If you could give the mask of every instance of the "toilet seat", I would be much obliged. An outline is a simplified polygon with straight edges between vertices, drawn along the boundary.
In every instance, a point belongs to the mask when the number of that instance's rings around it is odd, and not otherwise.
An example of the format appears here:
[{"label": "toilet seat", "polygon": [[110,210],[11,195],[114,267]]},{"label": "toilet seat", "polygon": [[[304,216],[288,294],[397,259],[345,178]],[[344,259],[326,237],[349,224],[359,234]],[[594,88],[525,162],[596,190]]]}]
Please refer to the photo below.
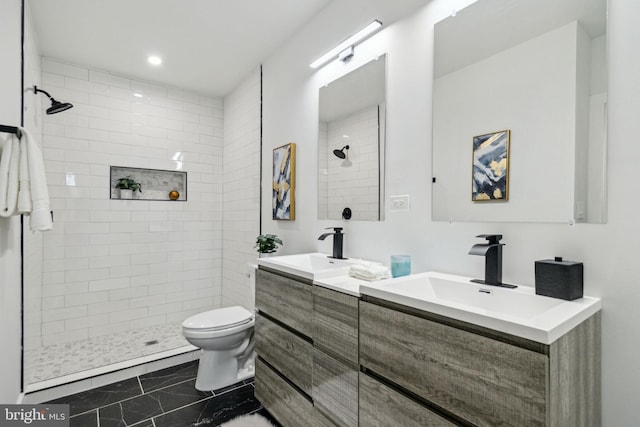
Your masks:
[{"label": "toilet seat", "polygon": [[184,321],[182,325],[183,329],[201,332],[208,332],[219,331],[233,328],[247,324],[254,320],[251,312],[240,306],[233,306],[207,311],[190,317]]}]

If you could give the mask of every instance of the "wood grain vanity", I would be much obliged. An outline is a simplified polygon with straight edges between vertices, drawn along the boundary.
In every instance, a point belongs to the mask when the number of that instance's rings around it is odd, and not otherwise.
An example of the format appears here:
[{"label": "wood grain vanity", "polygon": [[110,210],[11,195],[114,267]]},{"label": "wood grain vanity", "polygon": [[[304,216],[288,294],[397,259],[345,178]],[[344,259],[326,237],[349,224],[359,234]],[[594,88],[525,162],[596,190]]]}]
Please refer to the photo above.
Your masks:
[{"label": "wood grain vanity", "polygon": [[255,390],[256,396],[269,411],[285,426],[333,426],[356,427],[358,423],[358,298],[313,285],[310,280],[261,268],[256,273],[256,347],[257,355]]},{"label": "wood grain vanity", "polygon": [[311,280],[261,267],[257,271],[256,294],[256,347],[257,353],[255,395],[283,426],[497,426],[522,426],[579,427],[600,425],[600,311],[589,317],[551,344],[546,344],[366,295],[360,298],[313,284]]}]

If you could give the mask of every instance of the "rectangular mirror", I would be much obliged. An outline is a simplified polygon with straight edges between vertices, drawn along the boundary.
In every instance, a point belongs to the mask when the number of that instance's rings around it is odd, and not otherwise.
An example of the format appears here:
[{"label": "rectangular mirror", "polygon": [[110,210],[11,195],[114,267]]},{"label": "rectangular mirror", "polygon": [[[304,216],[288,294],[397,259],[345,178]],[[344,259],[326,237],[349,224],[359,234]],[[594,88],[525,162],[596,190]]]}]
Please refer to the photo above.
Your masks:
[{"label": "rectangular mirror", "polygon": [[378,221],[383,219],[383,211],[385,132],[385,80],[386,54],[320,88],[319,99],[318,176],[318,218],[334,220],[345,219]]},{"label": "rectangular mirror", "polygon": [[[433,101],[433,220],[444,221],[555,222],[606,223],[606,0],[479,0],[435,25]],[[503,149],[499,162],[473,156],[473,138],[505,130],[509,132],[508,159]],[[478,190],[472,200],[472,184],[485,183],[488,190],[507,178],[508,200],[499,190],[497,198],[489,191]]]}]

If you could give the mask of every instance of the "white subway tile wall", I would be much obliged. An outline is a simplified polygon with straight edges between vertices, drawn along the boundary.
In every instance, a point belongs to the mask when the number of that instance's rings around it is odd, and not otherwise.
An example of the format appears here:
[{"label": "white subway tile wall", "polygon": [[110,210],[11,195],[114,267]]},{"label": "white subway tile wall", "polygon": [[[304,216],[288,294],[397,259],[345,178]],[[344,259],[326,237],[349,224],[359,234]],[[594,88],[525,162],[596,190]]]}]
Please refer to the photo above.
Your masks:
[{"label": "white subway tile wall", "polygon": [[254,289],[250,287],[248,277],[248,264],[254,262],[258,255],[253,247],[259,231],[260,163],[260,104],[261,100],[260,85],[260,71],[257,70],[225,99],[224,124],[224,164],[223,221],[224,225],[223,238],[224,249],[223,256],[223,305],[241,305],[252,311],[255,305]]},{"label": "white subway tile wall", "polygon": [[[379,155],[378,130],[378,107],[373,107],[356,113],[346,118],[328,123],[327,128],[328,151],[327,174],[332,178],[328,180],[327,189],[328,198],[326,203],[329,218],[340,218],[344,207],[352,208],[352,220],[379,220],[378,200],[379,196]],[[351,162],[349,166],[332,154],[333,149],[340,149],[346,145],[350,146],[348,157]]]},{"label": "white subway tile wall", "polygon": [[[42,84],[57,99],[74,103],[74,108],[63,113],[45,117],[43,143],[47,176],[55,221],[54,230],[43,234],[42,283],[26,283],[29,304],[26,348],[30,349],[169,323],[177,323],[198,312],[220,306],[222,301],[223,100],[111,74],[103,71],[42,58]],[[184,171],[188,173],[188,202],[109,200],[109,165]],[[38,257],[25,259],[27,270],[38,267]],[[41,295],[42,312],[34,309],[37,295]],[[256,186],[254,200],[256,212],[258,190]],[[230,162],[238,161],[230,152]],[[248,168],[256,168],[255,164],[243,164]]]}]

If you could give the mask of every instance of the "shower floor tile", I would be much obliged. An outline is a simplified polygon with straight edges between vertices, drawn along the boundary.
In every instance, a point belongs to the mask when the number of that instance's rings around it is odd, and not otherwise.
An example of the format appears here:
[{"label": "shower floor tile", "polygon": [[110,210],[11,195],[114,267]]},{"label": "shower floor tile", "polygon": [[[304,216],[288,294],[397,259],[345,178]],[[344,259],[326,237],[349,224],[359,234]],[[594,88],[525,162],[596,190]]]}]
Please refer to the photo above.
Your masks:
[{"label": "shower floor tile", "polygon": [[[182,335],[180,323],[171,323],[115,334],[102,336],[74,342],[54,345],[25,351],[24,355],[25,373],[25,384],[27,385],[118,363],[189,345]],[[149,346],[148,342],[155,342]]]}]

